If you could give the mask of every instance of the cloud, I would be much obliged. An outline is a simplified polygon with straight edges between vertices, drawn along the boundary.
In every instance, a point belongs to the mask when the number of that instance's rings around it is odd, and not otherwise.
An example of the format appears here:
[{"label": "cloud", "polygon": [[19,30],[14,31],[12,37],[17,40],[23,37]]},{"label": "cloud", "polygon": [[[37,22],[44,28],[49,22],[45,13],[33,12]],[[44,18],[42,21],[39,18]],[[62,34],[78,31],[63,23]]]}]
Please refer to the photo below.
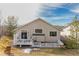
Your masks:
[{"label": "cloud", "polygon": [[79,3],[71,3],[68,5],[63,6],[68,9],[72,12],[76,14],[77,13],[79,13]]},{"label": "cloud", "polygon": [[50,17],[43,17],[41,18],[48,19],[54,21],[58,21],[56,22],[61,21],[71,19],[75,18],[74,17],[73,15],[62,15],[64,16],[60,16]]},{"label": "cloud", "polygon": [[61,17],[57,16],[55,17],[51,17],[49,18],[57,20],[60,19],[58,20],[64,19],[68,19],[74,17],[72,16],[59,16]]},{"label": "cloud", "polygon": [[70,10],[62,6],[66,4],[58,4],[52,3],[54,4],[47,4],[43,5],[40,12],[40,16],[48,17],[57,16],[58,15],[59,16],[63,14],[66,14],[68,11],[68,13],[71,12]]},{"label": "cloud", "polygon": [[79,12],[79,5],[75,6],[75,8],[71,9],[71,11],[78,14]]},{"label": "cloud", "polygon": [[70,11],[73,11],[71,12],[79,13],[79,8],[76,9]]},{"label": "cloud", "polygon": [[48,4],[43,4],[43,6],[52,7],[62,7],[60,6],[64,5],[64,3],[60,4],[62,3],[46,3]]},{"label": "cloud", "polygon": [[11,4],[10,2],[10,4],[2,3],[4,4],[0,4],[0,9],[2,12],[3,19],[4,17],[6,19],[7,16],[12,16],[10,15],[19,17],[18,24],[22,25],[27,23],[37,18],[38,16],[37,17],[39,9],[41,5],[37,3],[18,3],[20,4],[15,3]]},{"label": "cloud", "polygon": [[[61,24],[67,23],[71,21],[72,21],[72,20],[76,14],[77,15],[79,15],[79,3],[66,3],[62,4],[64,3],[57,4],[53,3],[54,4],[46,4],[42,6],[44,7],[42,7],[40,12],[39,15],[44,18],[48,20],[50,23],[52,20],[52,23],[55,23],[60,25]],[[79,17],[79,16],[78,16],[78,17]]]}]

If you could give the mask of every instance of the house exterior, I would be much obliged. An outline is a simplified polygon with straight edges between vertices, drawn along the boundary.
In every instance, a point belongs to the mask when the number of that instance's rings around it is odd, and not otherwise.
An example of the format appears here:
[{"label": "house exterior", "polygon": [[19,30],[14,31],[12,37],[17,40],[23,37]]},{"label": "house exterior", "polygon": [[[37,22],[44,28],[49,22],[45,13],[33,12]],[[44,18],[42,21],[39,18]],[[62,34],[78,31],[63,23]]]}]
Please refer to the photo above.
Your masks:
[{"label": "house exterior", "polygon": [[75,33],[74,31],[72,34],[72,29],[73,31],[77,29],[72,25],[70,23],[67,27],[66,25],[61,32],[61,36],[66,37],[67,37],[71,36],[76,37],[76,33],[77,34],[77,38],[79,41],[79,32]]},{"label": "house exterior", "polygon": [[64,28],[63,29],[61,32],[61,36],[65,37],[66,36],[70,36],[72,34],[70,32],[71,26],[67,26]]},{"label": "house exterior", "polygon": [[24,25],[25,26],[18,27],[20,28],[15,29],[14,39],[13,42],[14,47],[15,46],[19,45],[21,48],[24,44],[25,46],[36,47],[50,47],[51,48],[55,47],[59,47],[64,44],[60,41],[60,32],[61,30],[56,27],[55,26],[50,24],[43,20],[39,18],[29,23]]}]

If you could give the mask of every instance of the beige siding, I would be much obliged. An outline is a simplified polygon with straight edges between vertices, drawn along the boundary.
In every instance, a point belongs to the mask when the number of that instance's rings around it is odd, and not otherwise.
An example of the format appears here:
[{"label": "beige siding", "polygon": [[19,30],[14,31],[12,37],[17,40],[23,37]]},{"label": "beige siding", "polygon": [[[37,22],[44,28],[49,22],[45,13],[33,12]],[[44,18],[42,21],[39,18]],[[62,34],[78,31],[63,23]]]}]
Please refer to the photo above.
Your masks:
[{"label": "beige siding", "polygon": [[[16,35],[18,35],[15,37],[20,37],[20,34],[22,30],[25,30],[27,32],[28,38],[29,39],[31,39],[33,33],[35,33],[35,29],[42,29],[43,33],[44,35],[45,33],[45,39],[41,38],[40,40],[52,41],[51,42],[54,40],[56,40],[60,39],[60,31],[55,28],[52,26],[51,26],[44,22],[40,20],[36,20],[36,21],[29,24],[16,31]],[[57,36],[54,36],[50,37],[50,33],[49,32],[51,31],[56,31],[57,32]],[[16,41],[16,38],[15,39]]]},{"label": "beige siding", "polygon": [[[16,30],[16,33],[14,34],[14,45],[18,45],[17,42],[16,42],[17,40],[22,40],[22,42],[25,40],[21,39],[21,32],[26,31],[27,32],[27,39],[26,42],[28,42],[28,40],[31,40],[31,42],[28,43],[25,43],[25,45],[27,44],[27,45],[29,44],[29,45],[35,46],[33,45],[34,44],[31,39],[35,40],[36,37],[34,38],[34,36],[31,35],[35,33],[35,29],[42,29],[42,34],[45,34],[45,36],[42,36],[40,37],[38,35],[37,40],[39,40],[39,41],[47,41],[47,42],[52,42],[52,43],[45,43],[48,44],[46,46],[48,45],[48,46],[52,46],[53,48],[54,46],[58,46],[62,44],[58,44],[59,42],[57,43],[57,40],[60,41],[60,31],[54,27],[49,24],[41,20],[36,20],[36,21],[30,23],[22,27],[20,29]],[[57,36],[50,36],[50,31],[56,31],[57,32]],[[43,44],[40,42],[40,47]],[[21,44],[19,43],[21,45],[24,44],[24,43],[21,43]],[[56,43],[55,43],[56,42]],[[55,44],[54,43],[55,43]],[[63,45],[63,44],[62,45]]]}]

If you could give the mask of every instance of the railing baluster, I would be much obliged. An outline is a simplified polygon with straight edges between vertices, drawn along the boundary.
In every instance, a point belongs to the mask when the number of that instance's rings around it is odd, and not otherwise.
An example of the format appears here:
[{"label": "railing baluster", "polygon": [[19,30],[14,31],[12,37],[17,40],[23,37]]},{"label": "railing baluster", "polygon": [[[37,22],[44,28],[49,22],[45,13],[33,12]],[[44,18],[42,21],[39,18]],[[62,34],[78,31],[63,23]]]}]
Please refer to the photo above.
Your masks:
[{"label": "railing baluster", "polygon": [[25,44],[29,43],[30,45],[31,41],[32,40],[22,39],[17,39],[16,43],[19,44]]}]

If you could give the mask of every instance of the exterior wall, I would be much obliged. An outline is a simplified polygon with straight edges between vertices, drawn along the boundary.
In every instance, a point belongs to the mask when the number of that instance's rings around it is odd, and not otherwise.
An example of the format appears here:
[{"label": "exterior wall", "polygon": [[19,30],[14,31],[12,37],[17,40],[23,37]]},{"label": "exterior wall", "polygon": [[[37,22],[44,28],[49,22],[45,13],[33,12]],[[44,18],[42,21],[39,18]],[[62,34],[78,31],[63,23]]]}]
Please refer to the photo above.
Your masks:
[{"label": "exterior wall", "polygon": [[[60,31],[51,26],[44,22],[40,20],[36,20],[36,21],[29,24],[24,27],[20,28],[22,29],[17,30],[14,36],[14,41],[16,41],[18,39],[16,38],[21,39],[21,31],[26,31],[27,33],[27,39],[31,39],[30,40],[32,39],[32,34],[35,33],[35,29],[42,29],[42,33],[45,34],[45,39],[41,38],[40,41],[43,40],[50,42],[52,42],[56,40],[59,40],[60,38]],[[57,32],[57,36],[54,36],[50,37],[50,31],[56,31]],[[14,44],[15,44],[15,43],[14,42]]]},{"label": "exterior wall", "polygon": [[70,34],[70,28],[72,27],[69,26],[67,27],[61,31],[61,35],[64,36],[69,36]]}]

